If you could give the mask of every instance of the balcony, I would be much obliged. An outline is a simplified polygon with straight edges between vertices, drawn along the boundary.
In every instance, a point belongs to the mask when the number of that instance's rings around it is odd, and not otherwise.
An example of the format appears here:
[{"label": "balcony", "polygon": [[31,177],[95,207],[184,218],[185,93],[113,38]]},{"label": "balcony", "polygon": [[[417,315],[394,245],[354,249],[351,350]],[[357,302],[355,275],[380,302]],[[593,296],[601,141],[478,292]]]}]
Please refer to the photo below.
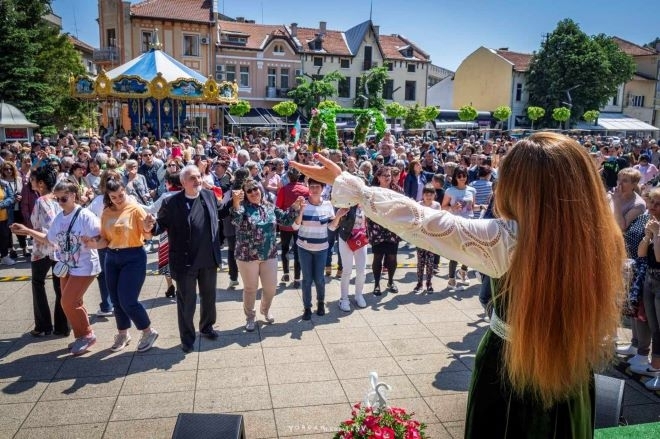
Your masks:
[{"label": "balcony", "polygon": [[96,63],[115,63],[119,62],[119,51],[117,47],[105,47],[107,48],[95,49],[93,53],[93,61]]},{"label": "balcony", "polygon": [[292,89],[288,88],[280,88],[267,86],[265,92],[265,97],[268,99],[286,99],[287,97],[287,93]]}]

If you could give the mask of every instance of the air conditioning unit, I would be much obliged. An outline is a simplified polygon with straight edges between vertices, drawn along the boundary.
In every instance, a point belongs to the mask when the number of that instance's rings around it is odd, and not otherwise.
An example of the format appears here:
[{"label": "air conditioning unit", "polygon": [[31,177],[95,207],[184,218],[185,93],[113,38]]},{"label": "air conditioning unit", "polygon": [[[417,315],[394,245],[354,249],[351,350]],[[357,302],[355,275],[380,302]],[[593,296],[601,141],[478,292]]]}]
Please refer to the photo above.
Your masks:
[{"label": "air conditioning unit", "polygon": [[222,72],[216,72],[215,76],[215,80],[218,82],[224,81],[224,73]]},{"label": "air conditioning unit", "polygon": [[200,43],[203,45],[208,45],[209,43],[209,38],[207,37],[201,37],[200,39]]}]

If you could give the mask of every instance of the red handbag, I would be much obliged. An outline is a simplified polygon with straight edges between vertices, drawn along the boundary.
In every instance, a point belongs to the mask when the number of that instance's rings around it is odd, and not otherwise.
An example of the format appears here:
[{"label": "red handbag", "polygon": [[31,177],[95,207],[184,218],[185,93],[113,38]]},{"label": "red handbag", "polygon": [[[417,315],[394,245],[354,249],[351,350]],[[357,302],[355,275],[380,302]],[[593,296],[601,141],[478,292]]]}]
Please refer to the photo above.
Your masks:
[{"label": "red handbag", "polygon": [[365,228],[359,229],[353,230],[351,236],[347,242],[350,249],[354,252],[359,249],[367,245],[368,241]]}]

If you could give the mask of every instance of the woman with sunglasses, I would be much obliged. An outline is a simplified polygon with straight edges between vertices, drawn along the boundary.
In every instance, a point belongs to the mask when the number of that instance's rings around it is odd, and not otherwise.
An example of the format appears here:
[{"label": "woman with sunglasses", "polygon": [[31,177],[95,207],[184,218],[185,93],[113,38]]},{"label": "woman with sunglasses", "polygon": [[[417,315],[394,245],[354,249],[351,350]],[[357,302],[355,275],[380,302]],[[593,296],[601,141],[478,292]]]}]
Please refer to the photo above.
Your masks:
[{"label": "woman with sunglasses", "polygon": [[[468,172],[466,166],[458,166],[454,172],[452,177],[451,186],[445,190],[445,194],[442,204],[442,209],[464,218],[473,218],[473,208],[476,194],[476,190],[472,187],[467,185],[468,177]],[[448,288],[452,290],[457,288],[456,274],[457,260],[450,260],[448,270]],[[458,272],[461,282],[465,285],[469,285],[468,272],[468,267],[462,263],[461,268]]]},{"label": "woman with sunglasses", "polygon": [[89,286],[101,271],[100,263],[97,251],[83,244],[83,237],[90,236],[97,236],[100,232],[100,224],[97,217],[89,210],[80,206],[77,197],[79,193],[77,186],[70,181],[60,181],[53,189],[54,198],[62,210],[55,218],[46,235],[32,234],[34,238],[43,243],[49,242],[55,246],[55,259],[68,267],[67,273],[60,279],[62,294],[61,305],[74,333],[76,339],[69,347],[73,356],[83,355],[90,347],[96,343],[96,337],[89,322],[88,313],[83,302],[83,297]]},{"label": "woman with sunglasses", "polygon": [[262,292],[260,311],[268,323],[272,323],[276,320],[270,311],[272,301],[276,293],[277,279],[277,225],[291,226],[296,218],[304,200],[300,195],[287,211],[278,208],[266,201],[259,184],[255,181],[249,178],[242,184],[242,190],[233,190],[232,195],[232,207],[230,211],[232,223],[236,228],[236,240],[235,255],[240,275],[244,286],[243,297],[244,312],[246,316],[246,329],[249,333],[255,330],[255,303],[259,280],[261,280]]},{"label": "woman with sunglasses", "polygon": [[[499,170],[496,205],[500,219],[470,219],[424,208],[408,198],[383,189],[366,187],[359,179],[341,171],[334,163],[321,159],[322,167],[291,164],[312,178],[333,185],[333,203],[341,208],[361,203],[367,216],[394,230],[411,243],[451,259],[459,259],[493,278],[493,311],[490,325],[477,349],[468,399],[464,434],[467,439],[490,437],[569,437],[590,438],[594,436],[595,402],[594,371],[601,370],[609,364],[620,318],[620,303],[624,292],[622,270],[626,256],[622,234],[609,208],[600,178],[585,148],[571,138],[556,133],[538,132],[516,143],[504,159]],[[579,193],[566,197],[566,181],[579,188]]]},{"label": "woman with sunglasses", "polygon": [[31,185],[39,194],[30,218],[31,228],[15,222],[11,227],[13,232],[21,237],[29,236],[33,238],[34,242],[31,258],[31,281],[35,327],[30,332],[31,336],[38,337],[53,334],[68,336],[70,331],[66,316],[62,308],[61,301],[62,295],[61,291],[60,278],[52,275],[52,282],[55,293],[54,320],[53,321],[45,287],[46,276],[56,262],[54,255],[56,248],[46,239],[47,233],[56,217],[62,210],[55,198],[52,191],[56,184],[57,171],[48,166],[43,166],[32,172],[30,178]]}]

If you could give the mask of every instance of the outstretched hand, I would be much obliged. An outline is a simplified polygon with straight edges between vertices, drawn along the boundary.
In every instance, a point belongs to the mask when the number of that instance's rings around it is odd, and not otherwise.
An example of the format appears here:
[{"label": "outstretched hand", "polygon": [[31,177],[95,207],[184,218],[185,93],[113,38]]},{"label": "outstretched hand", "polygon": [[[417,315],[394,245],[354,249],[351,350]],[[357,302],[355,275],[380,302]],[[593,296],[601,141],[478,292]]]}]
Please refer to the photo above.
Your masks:
[{"label": "outstretched hand", "polygon": [[313,157],[322,164],[322,167],[310,165],[306,165],[296,162],[291,162],[288,164],[312,179],[328,184],[332,185],[334,181],[341,173],[341,168],[336,164],[327,158],[317,153]]}]

